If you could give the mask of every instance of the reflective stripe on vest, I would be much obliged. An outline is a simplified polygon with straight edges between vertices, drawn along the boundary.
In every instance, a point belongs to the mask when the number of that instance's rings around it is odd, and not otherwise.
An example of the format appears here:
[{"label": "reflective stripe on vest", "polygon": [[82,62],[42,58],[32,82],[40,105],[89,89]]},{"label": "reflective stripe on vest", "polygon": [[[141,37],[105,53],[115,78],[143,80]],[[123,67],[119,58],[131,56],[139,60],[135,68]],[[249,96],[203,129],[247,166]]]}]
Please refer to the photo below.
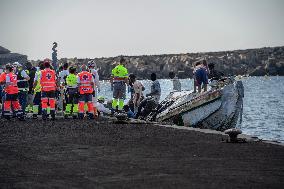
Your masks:
[{"label": "reflective stripe on vest", "polygon": [[55,72],[53,70],[49,69],[45,69],[41,71],[41,76],[40,81],[41,89],[44,91],[51,91],[56,90],[56,89]]},{"label": "reflective stripe on vest", "polygon": [[19,92],[17,84],[17,75],[16,75],[13,73],[8,73],[10,74],[6,74],[6,78],[5,82],[6,80],[5,92],[8,94],[15,94]]},{"label": "reflective stripe on vest", "polygon": [[94,88],[92,84],[92,80],[93,78],[92,74],[86,71],[84,71],[78,74],[78,75],[80,83],[79,84],[79,88],[80,94],[86,94],[84,93],[90,94],[88,93],[93,93]]}]

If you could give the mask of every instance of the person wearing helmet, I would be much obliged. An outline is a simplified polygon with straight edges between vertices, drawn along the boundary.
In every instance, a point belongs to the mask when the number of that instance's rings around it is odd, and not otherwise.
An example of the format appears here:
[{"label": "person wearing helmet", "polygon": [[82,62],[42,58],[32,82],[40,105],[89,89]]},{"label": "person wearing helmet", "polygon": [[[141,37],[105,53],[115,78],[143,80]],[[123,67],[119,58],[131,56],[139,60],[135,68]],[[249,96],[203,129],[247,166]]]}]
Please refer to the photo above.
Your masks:
[{"label": "person wearing helmet", "polygon": [[21,64],[17,62],[13,63],[14,68],[14,72],[17,76],[17,83],[19,91],[18,95],[20,104],[24,114],[25,114],[25,112],[27,104],[27,98],[29,89],[29,85],[28,80],[29,82],[30,78],[26,70],[24,70],[22,64]]},{"label": "person wearing helmet", "polygon": [[125,67],[126,63],[126,61],[122,56],[119,63],[112,71],[110,82],[111,82],[111,88],[113,92],[113,97],[112,106],[113,110],[117,110],[117,106],[119,111],[123,110],[124,105],[124,101],[126,93],[126,85],[128,85],[128,71]]},{"label": "person wearing helmet", "polygon": [[24,120],[24,115],[19,102],[18,95],[19,91],[17,83],[17,75],[13,73],[13,67],[11,64],[7,64],[5,68],[5,74],[1,75],[0,79],[0,83],[3,84],[5,84],[5,100],[4,104],[3,113],[4,118],[9,119],[11,118],[12,114],[12,107],[14,111],[19,120]]},{"label": "person wearing helmet", "polygon": [[94,85],[95,83],[94,87],[93,102],[94,110],[94,114],[97,115],[97,110],[96,106],[97,100],[97,96],[100,91],[99,75],[97,70],[96,67],[97,67],[95,61],[93,60],[88,62],[88,67],[90,72],[93,76],[94,80]]},{"label": "person wearing helmet", "polygon": [[[45,120],[47,119],[47,113],[48,103],[50,107],[50,113],[53,121],[54,119],[55,121],[55,100],[57,84],[56,80],[56,76],[55,71],[51,69],[51,64],[50,60],[46,59],[44,61],[45,70],[41,70],[39,77],[40,78],[39,80],[41,87],[41,95],[42,115],[42,119]],[[35,81],[34,86],[36,86],[38,81]]]},{"label": "person wearing helmet", "polygon": [[76,67],[70,67],[69,70],[69,74],[66,78],[66,105],[64,115],[65,118],[68,118],[71,114],[74,119],[77,118],[78,114],[78,96],[79,98],[78,89],[78,79],[76,73]]},{"label": "person wearing helmet", "polygon": [[83,120],[85,112],[84,108],[86,102],[87,103],[88,109],[88,115],[89,119],[94,119],[94,111],[92,98],[94,90],[94,79],[92,75],[88,70],[87,66],[86,65],[82,65],[81,67],[81,71],[78,75],[77,82],[78,80],[78,86],[79,94],[80,94],[78,106],[79,106],[79,111],[78,118]]}]

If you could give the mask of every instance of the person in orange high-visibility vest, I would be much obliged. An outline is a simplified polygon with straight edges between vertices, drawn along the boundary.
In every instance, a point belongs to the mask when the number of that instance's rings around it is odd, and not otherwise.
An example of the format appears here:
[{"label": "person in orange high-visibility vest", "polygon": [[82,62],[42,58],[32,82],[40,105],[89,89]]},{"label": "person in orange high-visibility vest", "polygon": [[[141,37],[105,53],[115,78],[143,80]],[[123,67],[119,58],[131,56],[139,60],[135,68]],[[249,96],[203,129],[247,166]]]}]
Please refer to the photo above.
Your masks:
[{"label": "person in orange high-visibility vest", "polygon": [[24,117],[23,112],[19,103],[18,95],[19,91],[17,84],[17,75],[13,73],[13,67],[11,64],[7,64],[5,68],[6,69],[4,74],[2,74],[0,80],[0,84],[5,84],[5,90],[4,88],[5,94],[5,99],[4,103],[3,114],[4,118],[9,119],[11,118],[12,114],[11,106],[12,106],[15,113],[19,120],[24,120]]},{"label": "person in orange high-visibility vest", "polygon": [[[47,113],[48,103],[50,107],[50,114],[52,118],[52,120],[55,120],[55,100],[57,84],[56,79],[56,75],[55,71],[51,69],[51,63],[49,59],[45,59],[44,62],[45,69],[41,71],[39,75],[40,79],[39,80],[40,84],[41,88],[41,95],[42,115],[42,119],[45,120],[47,119]],[[38,81],[38,79],[36,82],[35,80],[34,86],[36,86]]]},{"label": "person in orange high-visibility vest", "polygon": [[88,69],[86,65],[82,65],[81,67],[81,71],[78,75],[78,80],[79,92],[80,96],[78,105],[79,107],[79,112],[78,117],[79,119],[83,119],[85,111],[84,108],[85,103],[87,103],[88,109],[88,115],[89,119],[94,119],[94,111],[92,99],[93,94],[94,90],[94,79],[91,73],[87,71],[89,70]]}]

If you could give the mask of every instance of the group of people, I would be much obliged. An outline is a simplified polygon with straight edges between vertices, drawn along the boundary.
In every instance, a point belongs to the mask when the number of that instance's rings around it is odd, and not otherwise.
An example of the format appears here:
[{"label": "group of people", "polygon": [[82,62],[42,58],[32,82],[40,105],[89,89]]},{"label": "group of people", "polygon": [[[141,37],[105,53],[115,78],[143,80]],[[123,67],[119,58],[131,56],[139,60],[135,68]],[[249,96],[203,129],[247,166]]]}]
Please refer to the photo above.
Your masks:
[{"label": "group of people", "polygon": [[[46,120],[50,115],[51,119],[55,119],[56,110],[63,110],[65,118],[70,117],[82,119],[85,117],[93,119],[100,114],[112,114],[117,111],[125,111],[128,115],[128,117],[133,118],[139,115],[144,106],[140,106],[144,98],[143,92],[145,88],[140,81],[137,80],[134,74],[129,75],[126,66],[126,60],[121,58],[118,65],[112,71],[110,81],[113,94],[112,104],[112,108],[106,108],[104,104],[104,97],[97,97],[100,90],[99,76],[95,62],[91,61],[86,65],[81,65],[80,68],[66,64],[63,65],[58,73],[53,69],[51,60],[46,59],[38,64],[38,67],[33,67],[29,62],[24,65],[17,62],[10,64],[6,64],[4,72],[0,74],[0,79],[2,108],[2,117],[9,119],[16,116],[20,120],[25,120],[27,112],[32,112],[34,119],[38,118],[38,115],[42,115],[42,119]],[[146,98],[151,97],[157,105],[161,94],[161,89],[155,73],[152,73],[151,78],[153,82],[151,89],[151,93],[146,95]],[[127,90],[131,93],[131,100],[126,104],[124,104]]]},{"label": "group of people", "polygon": [[78,74],[76,72],[77,68],[72,66],[68,67],[68,64],[65,64],[62,71],[57,74],[55,70],[53,70],[50,59],[45,59],[44,61],[40,62],[37,69],[33,67],[28,70],[23,70],[23,66],[17,62],[13,64],[8,63],[5,67],[5,71],[0,75],[0,84],[5,87],[2,90],[2,117],[9,119],[14,116],[18,117],[19,120],[24,120],[26,113],[32,110],[33,114],[33,118],[37,118],[38,114],[42,114],[42,119],[45,120],[51,115],[51,119],[55,119],[56,108],[60,108],[60,104],[63,104],[63,98],[59,99],[64,95],[65,102],[62,106],[62,111],[64,108],[64,116],[67,117],[71,115],[75,118],[83,119],[86,115],[89,119],[93,119],[98,114],[95,106],[94,105],[95,91],[100,91],[99,77],[92,61],[88,65],[82,65]]},{"label": "group of people", "polygon": [[[52,67],[51,60],[47,59],[39,63],[38,67],[33,67],[29,61],[24,66],[17,62],[5,65],[5,70],[0,76],[0,86],[5,87],[0,92],[2,91],[2,117],[9,119],[14,116],[18,117],[20,120],[24,120],[27,112],[33,112],[33,118],[37,118],[40,113],[44,121],[51,115],[51,119],[55,119],[56,109],[63,111],[66,118],[70,117],[82,119],[86,117],[93,119],[100,114],[112,114],[117,111],[125,111],[129,118],[137,118],[144,115],[157,106],[159,102],[161,94],[161,88],[156,73],[151,73],[150,78],[152,81],[150,93],[144,96],[143,92],[145,88],[142,83],[138,80],[134,74],[128,74],[127,66],[127,61],[122,57],[119,62],[112,71],[110,80],[113,97],[111,104],[111,108],[107,108],[104,104],[105,100],[103,96],[98,97],[100,89],[99,75],[94,61],[89,61],[87,65],[81,65],[80,68],[65,63],[57,73]],[[194,92],[207,91],[208,79],[217,79],[223,76],[214,69],[214,64],[207,65],[206,60],[202,60],[195,63],[193,75],[194,77]],[[173,83],[173,90],[181,91],[181,84],[174,72],[170,72],[169,77]],[[124,105],[127,91],[131,93],[131,97],[127,104]]]}]

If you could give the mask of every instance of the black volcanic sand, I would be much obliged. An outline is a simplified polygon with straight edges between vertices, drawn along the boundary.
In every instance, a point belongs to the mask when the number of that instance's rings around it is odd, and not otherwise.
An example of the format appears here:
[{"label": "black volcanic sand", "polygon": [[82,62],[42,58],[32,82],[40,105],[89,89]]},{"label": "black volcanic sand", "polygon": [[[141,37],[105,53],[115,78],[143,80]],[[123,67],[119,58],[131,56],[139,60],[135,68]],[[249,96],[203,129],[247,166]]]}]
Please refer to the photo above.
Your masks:
[{"label": "black volcanic sand", "polygon": [[104,121],[97,122],[93,121],[65,120],[50,121],[44,122],[40,120],[28,120],[24,122],[0,120],[0,188],[137,188],[272,188],[284,188],[284,146],[255,142],[236,144],[221,142],[224,136],[155,126],[151,125],[117,125]]}]

